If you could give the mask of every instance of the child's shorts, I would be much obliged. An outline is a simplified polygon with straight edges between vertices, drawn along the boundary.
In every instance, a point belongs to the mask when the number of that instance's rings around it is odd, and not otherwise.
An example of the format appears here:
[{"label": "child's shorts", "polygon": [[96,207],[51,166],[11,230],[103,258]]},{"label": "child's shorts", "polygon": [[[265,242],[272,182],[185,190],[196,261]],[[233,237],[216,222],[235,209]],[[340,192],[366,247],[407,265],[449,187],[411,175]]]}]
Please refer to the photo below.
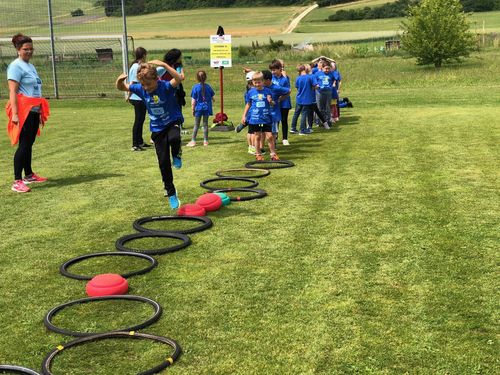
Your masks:
[{"label": "child's shorts", "polygon": [[249,124],[249,132],[255,133],[258,132],[272,132],[272,125],[270,124]]}]

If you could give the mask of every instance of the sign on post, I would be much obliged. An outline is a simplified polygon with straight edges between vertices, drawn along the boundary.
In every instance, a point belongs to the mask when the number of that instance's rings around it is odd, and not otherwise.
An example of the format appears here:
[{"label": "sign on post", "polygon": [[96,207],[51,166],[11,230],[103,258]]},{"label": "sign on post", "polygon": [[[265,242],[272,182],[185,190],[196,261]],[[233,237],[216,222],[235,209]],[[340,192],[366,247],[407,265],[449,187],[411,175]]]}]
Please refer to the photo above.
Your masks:
[{"label": "sign on post", "polygon": [[210,35],[210,66],[213,68],[217,68],[224,67],[222,68],[232,67],[231,37],[231,35]]}]

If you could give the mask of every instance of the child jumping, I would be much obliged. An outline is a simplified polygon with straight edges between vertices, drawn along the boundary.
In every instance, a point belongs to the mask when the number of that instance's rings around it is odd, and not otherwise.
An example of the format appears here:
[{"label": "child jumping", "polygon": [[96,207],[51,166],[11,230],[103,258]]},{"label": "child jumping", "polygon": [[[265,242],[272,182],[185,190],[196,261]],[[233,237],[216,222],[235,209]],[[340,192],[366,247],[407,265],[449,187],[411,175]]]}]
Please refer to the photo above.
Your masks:
[{"label": "child jumping", "polygon": [[203,128],[204,138],[203,145],[208,147],[208,117],[213,115],[212,104],[214,100],[215,92],[209,84],[206,84],[207,75],[205,71],[201,70],[196,73],[196,78],[199,83],[193,86],[191,93],[191,104],[193,115],[196,118],[191,141],[186,145],[193,148],[196,144],[196,137],[202,118],[203,120]]},{"label": "child jumping", "polygon": [[[150,128],[155,146],[159,167],[164,185],[166,197],[167,195],[171,209],[176,209],[181,205],[174,185],[169,150],[172,155],[172,163],[175,169],[182,168],[180,126],[184,120],[175,96],[175,90],[182,80],[178,72],[169,65],[159,60],[154,60],[146,64],[140,64],[137,73],[138,84],[126,84],[127,74],[123,73],[117,78],[116,88],[121,91],[128,91],[140,97],[146,106],[150,120]],[[152,64],[163,67],[174,77],[169,81],[160,81],[156,69]]]},{"label": "child jumping", "polygon": [[256,150],[256,160],[260,161],[264,160],[260,147],[261,143],[262,133],[264,133],[265,137],[268,142],[271,154],[271,160],[280,160],[276,153],[274,141],[273,142],[272,126],[271,105],[274,105],[272,98],[272,91],[264,86],[263,75],[261,72],[255,72],[252,78],[253,85],[254,87],[248,90],[246,97],[246,103],[241,123],[248,122],[249,130],[254,133],[254,146]]}]

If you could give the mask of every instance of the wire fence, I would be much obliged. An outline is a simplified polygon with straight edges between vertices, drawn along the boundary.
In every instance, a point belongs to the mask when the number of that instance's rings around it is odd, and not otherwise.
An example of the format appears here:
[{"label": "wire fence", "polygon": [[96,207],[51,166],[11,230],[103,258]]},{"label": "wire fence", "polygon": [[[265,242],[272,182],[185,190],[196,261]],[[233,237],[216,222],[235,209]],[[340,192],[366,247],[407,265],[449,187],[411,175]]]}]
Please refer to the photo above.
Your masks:
[{"label": "wire fence", "polygon": [[8,97],[6,74],[7,67],[18,55],[11,42],[12,36],[20,32],[33,38],[35,51],[31,61],[35,66],[43,83],[43,96],[48,97],[116,97],[121,95],[114,87],[114,80],[127,66],[128,54],[134,49],[133,40],[126,38],[126,19],[122,12],[122,0],[19,0],[0,2],[0,73],[4,78],[0,88],[0,98]]}]

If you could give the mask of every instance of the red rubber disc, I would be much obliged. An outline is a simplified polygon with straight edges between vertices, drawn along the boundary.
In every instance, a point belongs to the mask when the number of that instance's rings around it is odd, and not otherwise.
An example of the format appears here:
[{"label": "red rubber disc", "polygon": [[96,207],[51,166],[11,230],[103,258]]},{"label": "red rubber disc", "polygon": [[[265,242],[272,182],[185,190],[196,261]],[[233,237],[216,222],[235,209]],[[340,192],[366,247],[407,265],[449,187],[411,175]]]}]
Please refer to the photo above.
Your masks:
[{"label": "red rubber disc", "polygon": [[100,274],[92,278],[86,285],[86,292],[88,296],[92,297],[112,295],[122,295],[128,293],[128,281],[120,275],[116,274]]},{"label": "red rubber disc", "polygon": [[206,212],[205,208],[197,204],[184,204],[178,209],[177,214],[177,215],[182,216],[205,216]]},{"label": "red rubber disc", "polygon": [[197,204],[203,207],[208,212],[215,211],[219,209],[222,205],[222,198],[218,195],[214,193],[206,193],[202,195],[197,199],[196,204]]}]

